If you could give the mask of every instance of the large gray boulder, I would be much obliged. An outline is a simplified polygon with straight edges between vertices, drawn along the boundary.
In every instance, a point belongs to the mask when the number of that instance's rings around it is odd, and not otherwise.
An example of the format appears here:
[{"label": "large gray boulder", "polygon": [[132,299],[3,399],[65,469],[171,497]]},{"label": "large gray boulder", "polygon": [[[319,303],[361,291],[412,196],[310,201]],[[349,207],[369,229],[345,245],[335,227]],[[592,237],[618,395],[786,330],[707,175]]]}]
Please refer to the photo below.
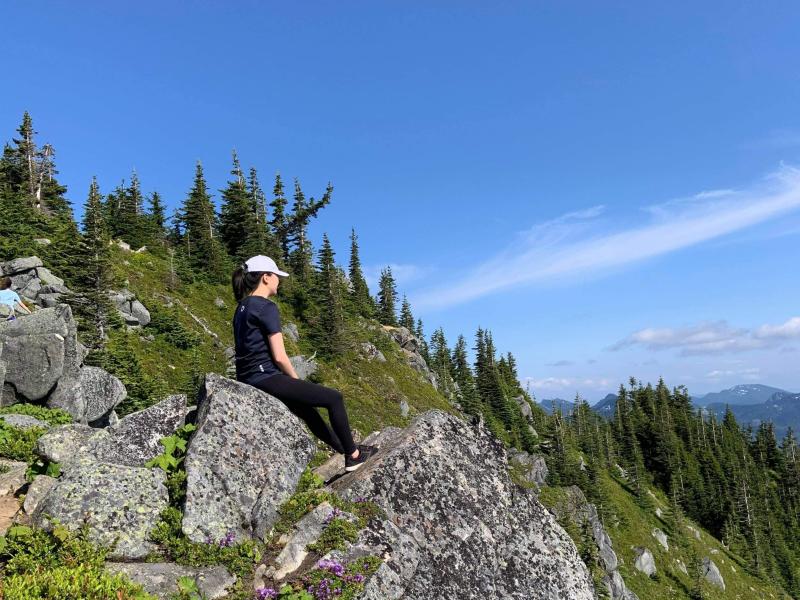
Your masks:
[{"label": "large gray boulder", "polygon": [[236,583],[236,577],[230,574],[224,566],[219,565],[204,567],[191,567],[170,563],[105,563],[106,570],[112,573],[125,575],[143,587],[145,591],[161,599],[167,600],[176,597],[179,591],[177,581],[183,577],[189,577],[193,579],[204,599],[212,600],[226,597],[228,589]]},{"label": "large gray boulder", "polygon": [[64,286],[65,283],[64,280],[56,276],[48,269],[44,267],[37,267],[36,270],[36,274],[40,282],[44,286],[49,285],[60,286]]},{"label": "large gray boulder", "polygon": [[150,322],[151,318],[150,313],[142,303],[137,299],[133,293],[126,289],[122,289],[121,291],[109,290],[108,295],[112,303],[128,325],[135,326],[145,326]]},{"label": "large gray boulder", "polygon": [[251,386],[213,374],[208,374],[198,403],[197,428],[190,441],[186,458],[187,490],[182,531],[193,541],[202,542],[209,538],[219,540],[231,532],[237,540],[250,537],[264,538],[278,518],[277,509],[293,492],[303,470],[314,454],[315,445],[303,425],[279,400]]},{"label": "large gray boulder", "polygon": [[32,518],[35,525],[48,529],[56,521],[72,530],[79,530],[85,523],[88,527],[90,540],[97,544],[106,545],[117,543],[108,557],[112,559],[131,560],[142,558],[155,549],[155,545],[150,541],[150,535],[158,521],[160,514],[169,504],[165,473],[160,469],[150,469],[93,462],[87,460],[76,464],[60,478],[34,510]]},{"label": "large gray boulder", "polygon": [[123,383],[117,378],[99,367],[82,366],[76,375],[66,376],[59,381],[57,387],[48,399],[47,404],[49,408],[60,408],[70,413],[74,420],[83,423],[98,421],[107,415],[126,398],[127,393]]},{"label": "large gray boulder", "polygon": [[569,537],[533,494],[514,485],[508,476],[506,451],[483,426],[474,427],[457,418],[440,411],[430,411],[415,418],[406,430],[389,430],[364,442],[377,444],[381,449],[364,467],[333,482],[330,487],[351,501],[363,496],[382,508],[388,518],[372,521],[352,547],[341,555],[345,561],[372,551],[384,557],[384,562],[367,582],[362,598],[371,600],[449,598],[471,598],[527,600],[564,598],[589,600],[594,597],[591,578]]},{"label": "large gray boulder", "polygon": [[10,275],[44,266],[43,265],[42,260],[35,256],[27,257],[18,258],[2,263],[2,273],[5,275]]},{"label": "large gray boulder", "polygon": [[141,466],[162,453],[164,449],[160,442],[162,438],[171,435],[184,424],[187,409],[185,395],[174,395],[148,408],[126,416],[115,425],[106,430],[109,435],[98,438],[91,448],[91,454],[99,461],[131,466]]},{"label": "large gray boulder", "polygon": [[17,320],[0,322],[0,341],[4,345],[3,358],[6,364],[5,382],[12,384],[16,391],[17,395],[29,401],[36,401],[46,397],[63,375],[77,372],[79,366],[84,357],[83,350],[77,339],[77,328],[69,305],[63,304],[55,307],[40,310]]},{"label": "large gray boulder", "polygon": [[707,557],[703,559],[701,566],[701,573],[702,577],[712,584],[724,590],[726,588],[724,580],[717,566],[710,558]]}]

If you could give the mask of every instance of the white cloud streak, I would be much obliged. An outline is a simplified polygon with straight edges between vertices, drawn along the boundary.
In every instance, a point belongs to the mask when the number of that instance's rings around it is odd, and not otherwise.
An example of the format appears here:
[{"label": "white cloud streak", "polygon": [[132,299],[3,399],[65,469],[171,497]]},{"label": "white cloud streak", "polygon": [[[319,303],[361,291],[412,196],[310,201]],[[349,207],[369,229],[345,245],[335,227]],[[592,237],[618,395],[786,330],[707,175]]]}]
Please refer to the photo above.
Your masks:
[{"label": "white cloud streak", "polygon": [[800,317],[793,317],[778,325],[763,325],[755,329],[737,328],[732,327],[725,321],[710,322],[679,328],[648,328],[636,331],[609,348],[614,351],[633,346],[641,346],[654,351],[678,349],[681,356],[689,356],[734,353],[778,347],[789,340],[800,339]]},{"label": "white cloud streak", "polygon": [[608,270],[639,262],[682,249],[750,227],[796,210],[800,208],[800,170],[783,165],[779,170],[748,189],[702,192],[692,197],[648,208],[651,222],[619,231],[598,232],[598,218],[603,212],[603,207],[594,207],[584,211],[567,214],[557,219],[534,226],[511,245],[455,280],[414,294],[411,299],[416,309],[440,309],[520,286],[587,274],[596,275]]}]

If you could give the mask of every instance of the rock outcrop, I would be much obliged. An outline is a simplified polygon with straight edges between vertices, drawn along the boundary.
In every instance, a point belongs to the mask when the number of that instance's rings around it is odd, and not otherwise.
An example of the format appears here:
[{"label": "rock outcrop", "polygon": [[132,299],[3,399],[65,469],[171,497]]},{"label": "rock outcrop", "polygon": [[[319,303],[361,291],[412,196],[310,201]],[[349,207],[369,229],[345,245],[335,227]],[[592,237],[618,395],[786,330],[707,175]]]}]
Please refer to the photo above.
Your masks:
[{"label": "rock outcrop", "polygon": [[145,306],[136,298],[134,294],[123,287],[121,291],[109,290],[108,293],[109,298],[127,325],[132,326],[145,326],[151,322],[151,315]]},{"label": "rock outcrop", "polygon": [[619,561],[609,536],[605,529],[594,504],[588,502],[581,489],[576,486],[571,486],[566,489],[566,500],[552,508],[555,515],[560,519],[567,518],[578,524],[587,522],[597,549],[599,565],[605,573],[602,580],[605,585],[612,600],[638,600],[637,595],[628,589],[618,569]]},{"label": "rock outcrop", "polygon": [[0,264],[0,275],[9,276],[12,281],[12,287],[24,300],[32,303],[36,306],[44,308],[53,307],[62,302],[64,296],[72,293],[64,284],[63,280],[55,275],[46,268],[37,256],[17,258]]},{"label": "rock outcrop", "polygon": [[123,574],[142,586],[146,592],[165,600],[176,597],[178,593],[177,580],[183,577],[188,577],[193,580],[204,599],[212,600],[226,597],[228,589],[235,585],[236,579],[226,568],[220,565],[208,567],[189,567],[172,563],[106,563],[106,569],[112,573]]},{"label": "rock outcrop", "polygon": [[372,522],[351,548],[342,554],[345,560],[369,553],[384,556],[385,561],[367,582],[362,598],[371,600],[448,598],[525,599],[571,598],[576,600],[593,598],[591,579],[570,538],[532,494],[514,485],[507,474],[505,449],[482,427],[472,427],[456,417],[434,410],[417,417],[406,430],[390,429],[365,441],[382,448],[364,467],[333,482],[331,488],[350,500],[365,496],[386,511],[387,519]]},{"label": "rock outcrop", "polygon": [[435,373],[430,370],[424,358],[419,351],[421,347],[420,340],[406,328],[401,326],[397,327],[383,325],[382,330],[388,334],[400,347],[402,352],[405,354],[408,364],[415,370],[422,374],[424,377],[433,387],[438,389],[438,379]]},{"label": "rock outcrop", "polygon": [[194,541],[219,540],[230,534],[238,540],[250,537],[263,538],[277,519],[277,507],[292,494],[304,468],[314,454],[315,446],[303,425],[280,401],[253,387],[209,373],[198,405],[197,428],[191,439],[185,461],[187,476],[187,492],[183,524],[184,533]]},{"label": "rock outcrop", "polygon": [[524,478],[529,482],[535,484],[538,488],[545,484],[549,471],[544,457],[540,455],[533,455],[523,451],[513,451],[510,456],[511,463],[516,465]]},{"label": "rock outcrop", "polygon": [[651,551],[645,547],[638,547],[634,549],[635,553],[634,566],[635,568],[648,576],[653,576],[656,572],[656,567],[654,558]]}]

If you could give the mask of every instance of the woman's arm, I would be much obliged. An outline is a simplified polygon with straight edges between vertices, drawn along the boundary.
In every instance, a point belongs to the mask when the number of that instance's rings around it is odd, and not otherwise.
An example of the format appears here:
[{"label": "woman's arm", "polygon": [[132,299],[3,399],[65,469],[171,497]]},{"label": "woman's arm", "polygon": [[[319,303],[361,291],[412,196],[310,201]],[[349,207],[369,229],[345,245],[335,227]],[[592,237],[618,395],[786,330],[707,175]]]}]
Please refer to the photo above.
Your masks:
[{"label": "woman's arm", "polygon": [[287,375],[295,379],[299,379],[285,350],[282,333],[280,332],[269,334],[268,339],[270,348],[273,359],[277,366]]},{"label": "woman's arm", "polygon": [[28,314],[32,314],[32,311],[23,303],[21,299],[17,299],[17,304]]}]

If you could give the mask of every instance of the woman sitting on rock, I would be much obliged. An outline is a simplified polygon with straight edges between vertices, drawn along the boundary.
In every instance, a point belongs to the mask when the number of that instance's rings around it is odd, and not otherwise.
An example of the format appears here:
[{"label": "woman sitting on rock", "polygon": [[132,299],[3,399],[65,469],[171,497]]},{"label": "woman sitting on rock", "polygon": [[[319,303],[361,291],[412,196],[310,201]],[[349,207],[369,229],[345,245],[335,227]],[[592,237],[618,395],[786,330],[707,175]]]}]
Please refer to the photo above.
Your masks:
[{"label": "woman sitting on rock", "polygon": [[[306,423],[313,434],[339,453],[345,454],[345,471],[355,471],[376,451],[373,446],[356,446],[353,440],[342,394],[337,390],[299,379],[285,351],[278,306],[267,298],[277,294],[281,277],[287,277],[288,273],[279,270],[274,260],[261,254],[251,258],[233,272],[232,279],[233,292],[238,302],[233,320],[236,356],[236,380],[249,384],[274,396],[283,402],[290,411]],[[327,408],[332,428],[328,426],[317,411],[317,407]]]}]

